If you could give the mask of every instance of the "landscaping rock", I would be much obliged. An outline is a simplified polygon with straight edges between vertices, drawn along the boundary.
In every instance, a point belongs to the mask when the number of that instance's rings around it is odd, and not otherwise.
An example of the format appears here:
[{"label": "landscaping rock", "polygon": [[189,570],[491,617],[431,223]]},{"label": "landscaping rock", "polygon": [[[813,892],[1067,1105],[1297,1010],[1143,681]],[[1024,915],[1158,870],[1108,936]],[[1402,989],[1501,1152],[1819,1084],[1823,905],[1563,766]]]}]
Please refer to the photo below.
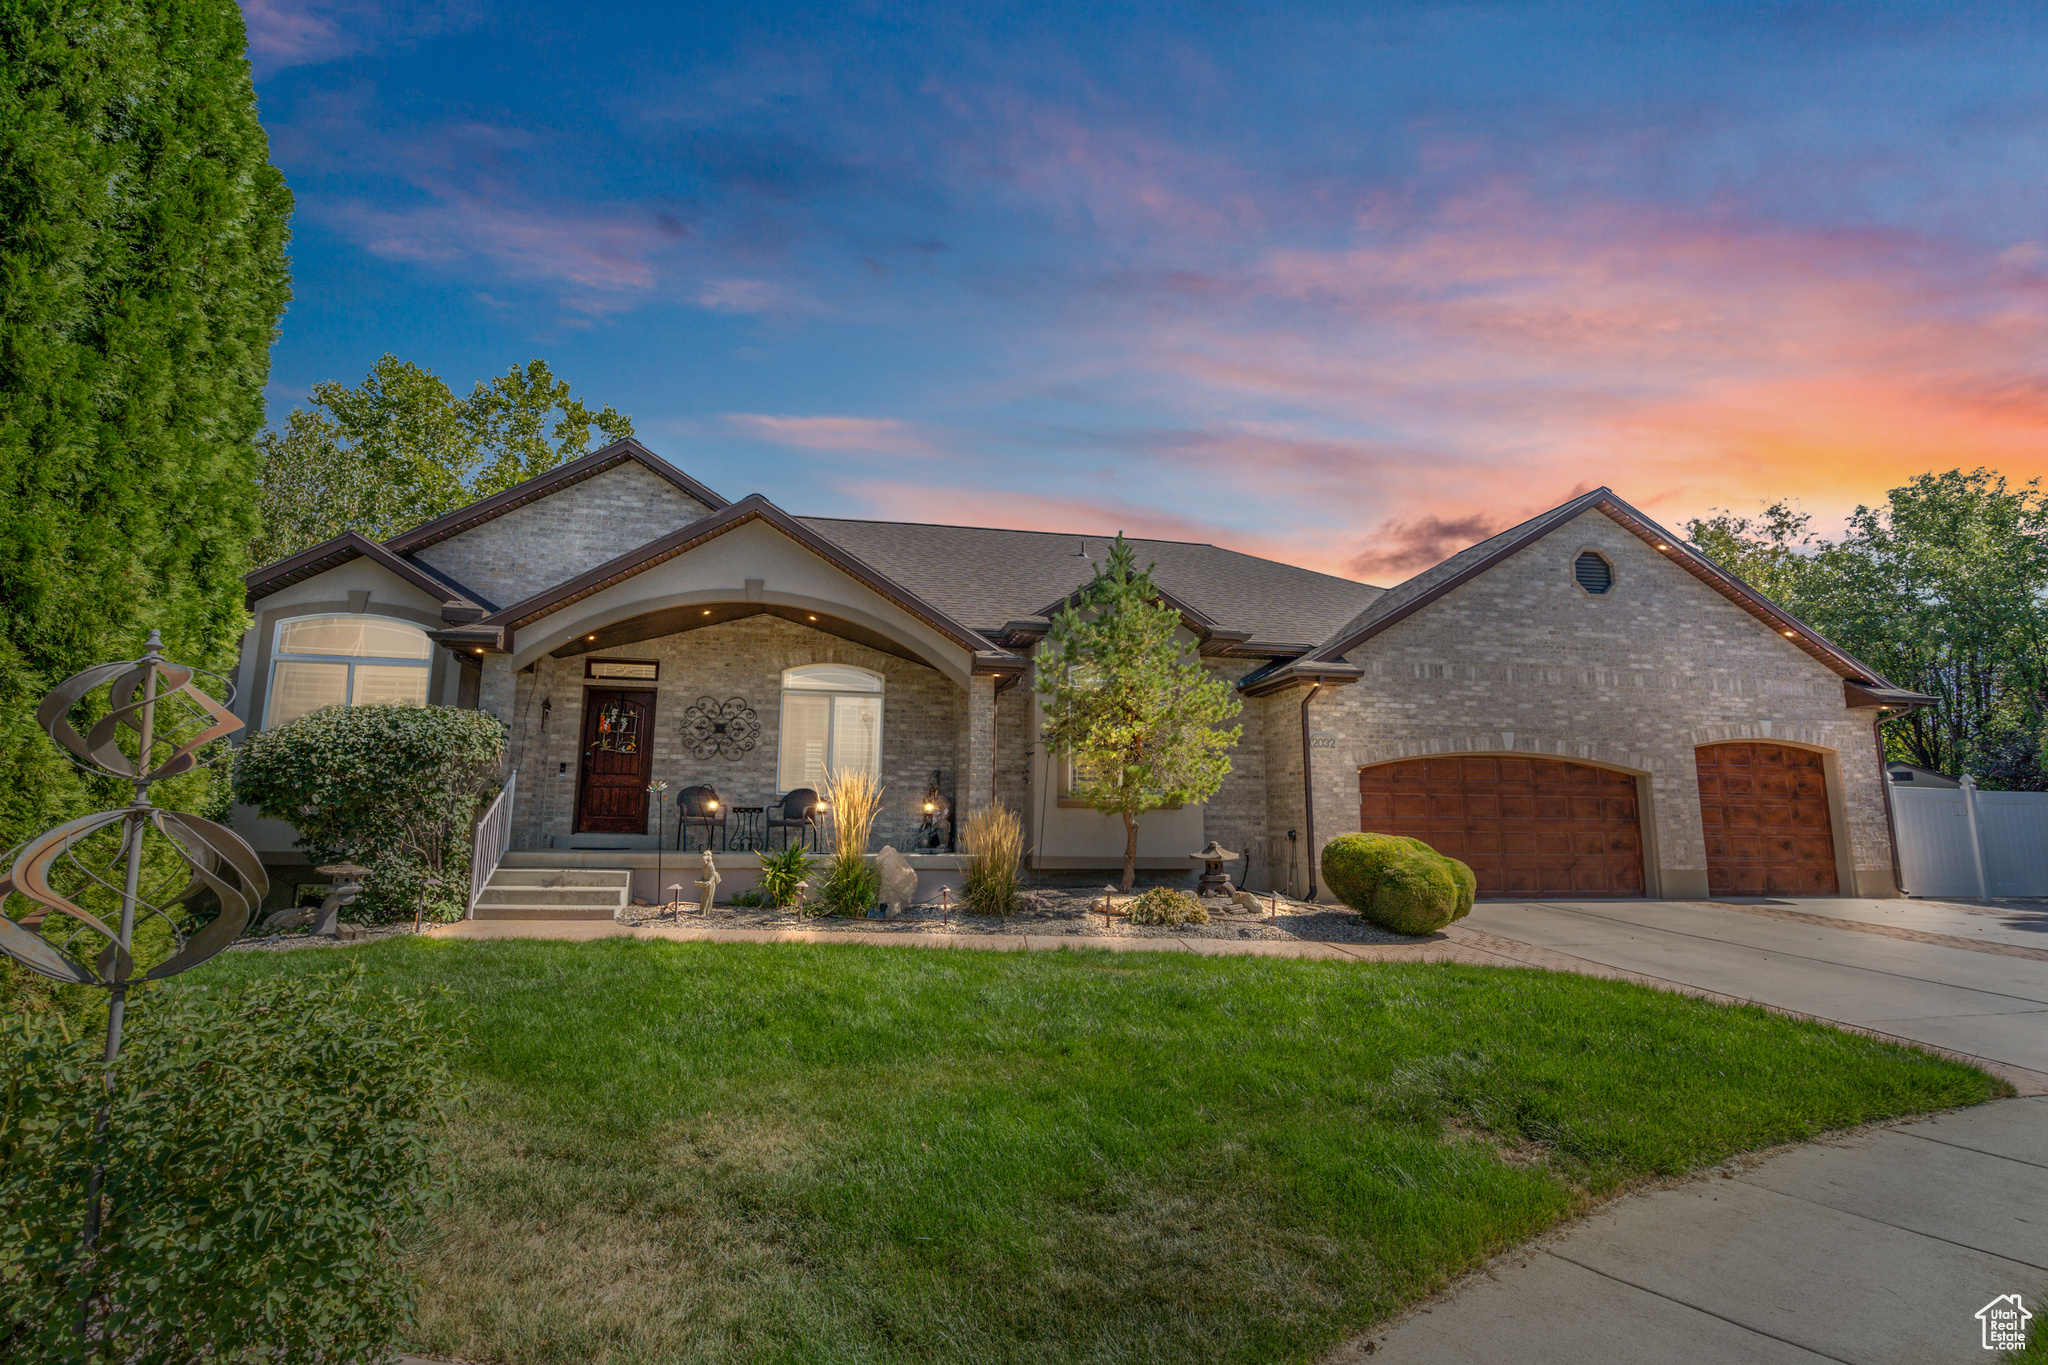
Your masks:
[{"label": "landscaping rock", "polygon": [[1243,910],[1257,914],[1266,914],[1268,909],[1267,903],[1251,893],[1240,888],[1234,888],[1231,893],[1232,902]]},{"label": "landscaping rock", "polygon": [[876,856],[875,866],[879,876],[881,901],[889,915],[899,915],[915,902],[918,874],[892,846],[885,845]]},{"label": "landscaping rock", "polygon": [[289,908],[272,913],[262,921],[260,928],[264,930],[287,930],[300,928],[310,925],[313,921],[317,912],[312,906],[301,908]]}]

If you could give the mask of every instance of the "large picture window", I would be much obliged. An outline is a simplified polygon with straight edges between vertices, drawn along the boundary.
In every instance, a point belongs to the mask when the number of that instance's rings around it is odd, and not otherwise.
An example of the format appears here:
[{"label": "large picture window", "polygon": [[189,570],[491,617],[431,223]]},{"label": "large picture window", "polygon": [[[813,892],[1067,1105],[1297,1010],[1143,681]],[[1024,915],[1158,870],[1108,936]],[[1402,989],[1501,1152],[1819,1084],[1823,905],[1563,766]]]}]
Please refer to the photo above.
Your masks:
[{"label": "large picture window", "polygon": [[422,628],[407,622],[383,617],[350,614],[309,616],[282,621],[277,627],[264,728],[284,725],[310,712],[332,706],[380,703],[426,704],[433,645]]},{"label": "large picture window", "polygon": [[881,676],[868,670],[844,665],[812,665],[784,670],[782,690],[778,785],[783,792],[804,788],[822,790],[830,774],[855,768],[877,775],[880,769],[883,687]]}]

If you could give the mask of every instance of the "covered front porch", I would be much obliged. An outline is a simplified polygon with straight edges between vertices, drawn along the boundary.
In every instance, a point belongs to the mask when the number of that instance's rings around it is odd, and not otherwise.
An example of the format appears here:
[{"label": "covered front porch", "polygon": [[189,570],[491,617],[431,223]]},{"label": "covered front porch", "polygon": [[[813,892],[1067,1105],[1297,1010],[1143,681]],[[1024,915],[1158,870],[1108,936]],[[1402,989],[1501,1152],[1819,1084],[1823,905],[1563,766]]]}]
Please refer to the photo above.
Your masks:
[{"label": "covered front porch", "polygon": [[[710,846],[733,853],[797,842],[828,843],[828,830],[780,824],[786,795],[822,791],[829,771],[848,765],[866,767],[881,777],[885,790],[871,845],[945,854],[959,847],[955,807],[975,760],[969,701],[974,678],[963,685],[903,649],[853,638],[850,622],[742,601],[643,614],[549,650],[515,673],[509,758],[522,777],[511,842],[514,851],[673,852]],[[681,822],[684,793],[697,788],[716,793],[715,823]],[[787,814],[798,817],[808,802],[800,799]],[[657,796],[646,790],[656,780],[667,785]]]}]

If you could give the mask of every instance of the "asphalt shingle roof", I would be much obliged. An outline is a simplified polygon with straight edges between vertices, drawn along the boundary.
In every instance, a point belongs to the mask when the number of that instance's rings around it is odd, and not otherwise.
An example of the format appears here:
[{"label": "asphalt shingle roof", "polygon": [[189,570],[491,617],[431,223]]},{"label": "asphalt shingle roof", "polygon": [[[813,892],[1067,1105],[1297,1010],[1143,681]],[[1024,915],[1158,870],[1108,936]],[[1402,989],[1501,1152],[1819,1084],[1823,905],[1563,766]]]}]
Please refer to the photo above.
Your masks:
[{"label": "asphalt shingle roof", "polygon": [[[994,631],[1009,621],[1034,615],[1086,583],[1104,556],[1110,538],[1097,535],[809,517],[799,519],[954,618],[980,631]],[[1224,627],[1250,631],[1252,642],[1312,646],[1326,639],[1382,592],[1380,588],[1201,543],[1132,539],[1139,565],[1154,565],[1154,583]]]}]

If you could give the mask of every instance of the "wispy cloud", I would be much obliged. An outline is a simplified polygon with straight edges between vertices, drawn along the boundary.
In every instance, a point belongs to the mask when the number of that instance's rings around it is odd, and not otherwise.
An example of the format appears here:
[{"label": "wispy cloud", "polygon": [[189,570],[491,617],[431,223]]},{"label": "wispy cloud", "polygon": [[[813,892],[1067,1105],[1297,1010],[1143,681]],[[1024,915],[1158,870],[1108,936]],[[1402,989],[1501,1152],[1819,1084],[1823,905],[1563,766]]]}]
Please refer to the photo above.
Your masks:
[{"label": "wispy cloud", "polygon": [[746,435],[778,445],[812,451],[924,458],[940,457],[948,453],[936,434],[920,424],[897,419],[844,416],[785,416],[745,413],[725,413],[724,422]]}]

